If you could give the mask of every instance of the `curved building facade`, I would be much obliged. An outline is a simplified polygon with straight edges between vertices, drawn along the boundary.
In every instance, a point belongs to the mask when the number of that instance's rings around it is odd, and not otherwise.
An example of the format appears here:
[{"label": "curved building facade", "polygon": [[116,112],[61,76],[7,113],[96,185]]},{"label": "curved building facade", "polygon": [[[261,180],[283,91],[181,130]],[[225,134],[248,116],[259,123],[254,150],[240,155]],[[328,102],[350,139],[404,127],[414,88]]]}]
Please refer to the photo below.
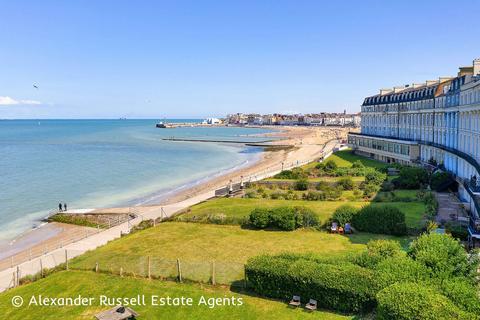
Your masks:
[{"label": "curved building facade", "polygon": [[365,98],[361,108],[361,133],[350,133],[348,139],[349,146],[357,153],[385,162],[415,165],[426,165],[437,164],[453,174],[459,183],[459,196],[469,208],[471,213],[469,231],[471,239],[480,239],[480,65],[480,59],[475,59],[470,67],[461,67],[456,77],[445,77],[419,84],[408,85],[380,90],[379,94]]}]

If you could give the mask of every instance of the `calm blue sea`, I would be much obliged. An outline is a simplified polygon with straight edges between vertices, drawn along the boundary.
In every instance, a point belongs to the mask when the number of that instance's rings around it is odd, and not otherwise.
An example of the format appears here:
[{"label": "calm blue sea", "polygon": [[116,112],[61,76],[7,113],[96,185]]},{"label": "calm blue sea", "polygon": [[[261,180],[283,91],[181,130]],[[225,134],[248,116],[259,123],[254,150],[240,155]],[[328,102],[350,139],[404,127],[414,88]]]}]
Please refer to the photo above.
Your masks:
[{"label": "calm blue sea", "polygon": [[171,129],[157,129],[153,120],[14,120],[0,122],[0,241],[5,241],[35,226],[51,210],[56,208],[59,202],[66,202],[70,208],[92,208],[131,204],[151,203],[159,200],[161,195],[174,189],[223,171],[246,164],[258,157],[258,150],[223,144],[161,141],[165,137],[181,137],[256,141],[265,139],[251,135],[268,132],[262,129],[232,128],[219,127],[215,128],[188,127]]}]

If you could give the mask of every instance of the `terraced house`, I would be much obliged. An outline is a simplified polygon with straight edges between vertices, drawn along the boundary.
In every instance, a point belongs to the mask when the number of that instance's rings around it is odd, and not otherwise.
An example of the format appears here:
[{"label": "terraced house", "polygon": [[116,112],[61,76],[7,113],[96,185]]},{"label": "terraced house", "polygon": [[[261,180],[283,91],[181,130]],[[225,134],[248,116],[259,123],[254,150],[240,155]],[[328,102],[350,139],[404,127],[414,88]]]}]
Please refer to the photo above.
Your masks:
[{"label": "terraced house", "polygon": [[452,173],[459,184],[459,195],[469,208],[471,213],[469,232],[471,240],[480,239],[480,89],[480,59],[475,59],[471,66],[460,68],[457,77],[445,77],[419,84],[406,85],[389,89],[381,89],[379,94],[365,98],[361,108],[361,133],[349,133],[348,144],[357,153],[383,161],[417,165],[436,165]]}]

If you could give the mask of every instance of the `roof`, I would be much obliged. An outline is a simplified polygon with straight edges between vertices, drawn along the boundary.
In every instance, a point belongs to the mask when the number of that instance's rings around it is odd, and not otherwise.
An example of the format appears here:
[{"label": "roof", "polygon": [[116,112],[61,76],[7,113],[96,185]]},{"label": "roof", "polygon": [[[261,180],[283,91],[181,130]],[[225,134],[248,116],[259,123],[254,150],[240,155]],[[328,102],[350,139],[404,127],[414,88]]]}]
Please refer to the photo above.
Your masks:
[{"label": "roof", "polygon": [[95,317],[99,320],[119,320],[130,319],[134,318],[138,316],[138,313],[137,313],[130,308],[121,306],[117,306],[113,308],[108,310],[103,311],[95,315]]}]

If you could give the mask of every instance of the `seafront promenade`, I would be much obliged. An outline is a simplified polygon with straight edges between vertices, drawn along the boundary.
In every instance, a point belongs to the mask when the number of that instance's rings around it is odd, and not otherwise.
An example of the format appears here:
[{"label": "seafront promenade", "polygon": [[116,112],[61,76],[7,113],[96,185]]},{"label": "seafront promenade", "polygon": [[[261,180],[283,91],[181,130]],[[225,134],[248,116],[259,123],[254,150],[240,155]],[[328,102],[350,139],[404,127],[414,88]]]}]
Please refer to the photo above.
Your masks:
[{"label": "seafront promenade", "polygon": [[[129,233],[131,228],[145,220],[165,219],[193,205],[211,198],[215,196],[215,188],[207,191],[197,194],[180,201],[160,206],[156,206],[136,207],[139,213],[135,218],[105,230],[97,232],[59,248],[46,252],[40,256],[34,257],[16,265],[13,265],[4,270],[0,271],[0,293],[19,284],[19,280],[23,277],[39,273],[42,269],[51,268],[67,262],[67,261],[84,253],[104,245],[110,241],[121,237],[122,234]],[[283,161],[253,173],[248,176],[243,176],[243,181],[258,181],[272,176],[283,170],[303,165],[321,158],[327,157],[332,153],[334,149],[340,145],[340,140],[334,139],[330,139],[322,145],[317,145],[314,152],[310,153],[308,159],[293,161],[286,163]],[[239,177],[237,178],[234,183],[240,182]]]}]

